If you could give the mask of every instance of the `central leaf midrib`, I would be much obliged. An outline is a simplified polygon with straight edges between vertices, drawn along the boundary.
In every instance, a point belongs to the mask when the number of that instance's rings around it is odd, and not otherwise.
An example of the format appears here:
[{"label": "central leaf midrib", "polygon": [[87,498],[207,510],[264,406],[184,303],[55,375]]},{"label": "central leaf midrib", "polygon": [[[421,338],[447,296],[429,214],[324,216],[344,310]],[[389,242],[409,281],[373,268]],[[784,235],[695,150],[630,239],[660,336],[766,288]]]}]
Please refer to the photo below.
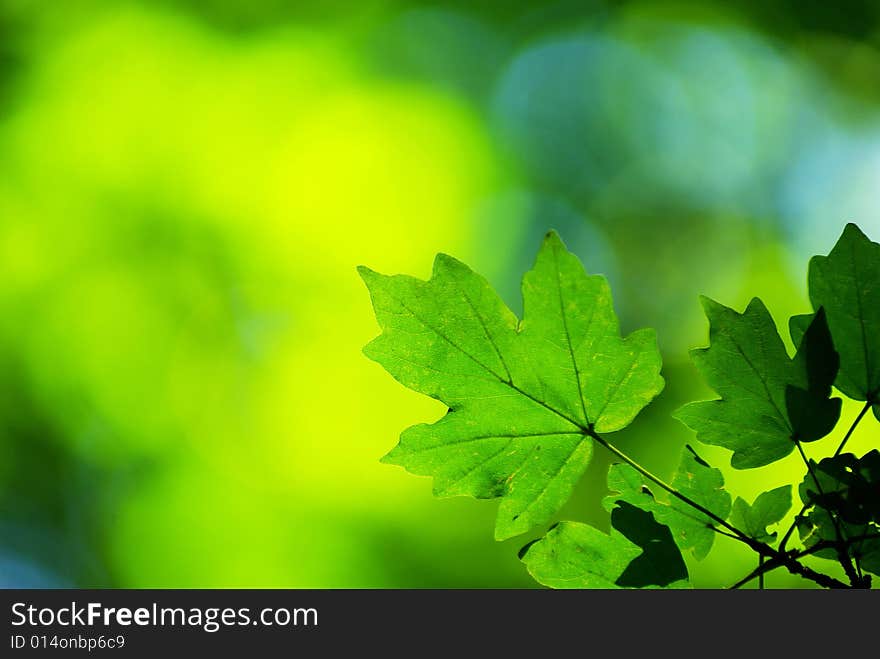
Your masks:
[{"label": "central leaf midrib", "polygon": [[770,392],[769,388],[766,381],[762,376],[760,372],[741,347],[736,339],[730,333],[723,332],[731,341],[734,346],[754,373],[761,384],[769,401],[775,410],[779,417],[784,423],[789,432],[793,434],[793,429],[787,417],[787,415],[783,414]]},{"label": "central leaf midrib", "polygon": [[559,267],[557,250],[552,251],[553,256],[554,268],[561,317],[568,350],[575,374],[577,387],[585,425],[590,427],[590,420],[586,410],[586,405],[584,397],[580,374],[575,355],[568,326],[566,313],[562,290],[561,277]]},{"label": "central leaf midrib", "polygon": [[865,362],[865,374],[866,378],[865,387],[865,393],[866,397],[870,396],[872,369],[868,348],[867,334],[864,320],[861,290],[859,284],[858,260],[855,253],[856,246],[853,242],[851,245],[851,254],[853,269],[853,276],[855,281],[856,303],[858,314],[857,318],[859,323],[861,333],[863,354]]},{"label": "central leaf midrib", "polygon": [[542,432],[515,434],[492,434],[472,437],[427,447],[420,447],[415,450],[409,449],[407,453],[414,454],[419,454],[465,444],[494,439],[524,439],[544,437],[563,436],[584,436],[580,431],[553,431],[551,432]]}]

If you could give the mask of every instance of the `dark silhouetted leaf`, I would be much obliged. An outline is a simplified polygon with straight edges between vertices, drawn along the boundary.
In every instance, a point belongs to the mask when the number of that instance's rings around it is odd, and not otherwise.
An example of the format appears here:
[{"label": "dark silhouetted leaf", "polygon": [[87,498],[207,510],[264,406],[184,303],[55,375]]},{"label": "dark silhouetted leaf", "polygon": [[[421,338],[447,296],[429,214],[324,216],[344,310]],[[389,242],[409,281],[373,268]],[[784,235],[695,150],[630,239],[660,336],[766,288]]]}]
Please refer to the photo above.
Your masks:
[{"label": "dark silhouetted leaf", "polygon": [[839,416],[841,400],[828,398],[834,378],[836,356],[831,348],[823,312],[817,313],[804,335],[794,359],[789,358],[772,318],[762,302],[755,297],[742,314],[706,298],[702,298],[706,315],[710,323],[710,347],[692,351],[692,357],[699,371],[721,399],[687,404],[674,415],[696,432],[699,441],[732,449],[731,466],[741,469],[763,466],[786,456],[794,450],[794,440],[813,441],[826,435],[834,426]]},{"label": "dark silhouetted leaf", "polygon": [[[813,463],[813,473],[805,476],[799,488],[800,497],[805,504],[817,506],[824,509],[849,524],[862,525],[872,522],[880,524],[880,451],[874,449],[861,458],[849,453],[845,453]],[[814,481],[813,474],[818,482]]]},{"label": "dark silhouetted leaf", "polygon": [[[877,553],[880,548],[880,528],[874,524],[852,524],[842,521],[838,521],[848,556],[856,560],[861,568],[875,574],[880,574],[877,570],[880,565],[880,557]],[[815,506],[808,514],[798,520],[797,527],[802,541],[806,547],[813,548],[818,542],[837,543],[838,539],[833,519],[827,510]],[[840,560],[836,545],[827,547],[813,554],[817,557],[835,561]]]},{"label": "dark silhouetted leaf", "polygon": [[[802,501],[811,508],[807,516],[798,522],[798,529],[805,546],[810,547],[821,541],[835,543],[842,539],[850,557],[854,558],[862,569],[876,574],[880,563],[880,459],[880,451],[874,449],[861,458],[846,453],[811,463],[813,474],[807,474],[800,485],[799,492]],[[835,548],[827,548],[815,554],[822,558],[837,560],[839,555]],[[835,519],[843,538],[838,538]]]},{"label": "dark silhouetted leaf", "polygon": [[[613,510],[613,506],[622,501],[652,513],[659,523],[668,526],[677,545],[683,551],[691,551],[698,560],[702,560],[709,552],[714,541],[715,532],[708,526],[714,523],[711,519],[674,497],[666,503],[655,500],[645,481],[639,472],[626,464],[615,464],[609,469],[608,486],[615,493],[604,500],[605,509]],[[723,476],[719,470],[711,467],[695,454],[689,446],[682,451],[681,461],[671,484],[681,493],[725,520],[731,509],[731,497],[724,487]]]},{"label": "dark silhouetted leaf", "polygon": [[861,569],[872,573],[872,574],[880,576],[880,533],[877,534],[859,544],[857,548],[853,552],[853,556],[857,559]]},{"label": "dark silhouetted leaf", "polygon": [[827,256],[816,256],[811,259],[809,269],[810,299],[815,309],[824,308],[835,347],[840,356],[840,369],[836,381],[836,387],[852,399],[872,401],[875,415],[880,419],[880,405],[877,400],[880,395],[880,244],[874,243],[854,224],[847,224],[838,242]]},{"label": "dark silhouetted leaf", "polygon": [[642,550],[642,554],[633,559],[621,576],[617,579],[616,584],[622,587],[639,588],[654,586],[665,587],[688,580],[689,575],[680,551],[673,538],[669,528],[657,522],[652,513],[634,506],[624,501],[618,501],[611,513],[611,522],[613,527]]},{"label": "dark silhouetted leaf", "polygon": [[796,438],[803,442],[815,441],[828,435],[834,428],[839,418],[842,400],[830,397],[832,388],[839,366],[839,356],[834,348],[824,309],[820,308],[814,315],[797,345],[799,346],[794,359],[793,367],[796,373],[806,373],[806,388],[790,383],[786,388],[786,410]]}]

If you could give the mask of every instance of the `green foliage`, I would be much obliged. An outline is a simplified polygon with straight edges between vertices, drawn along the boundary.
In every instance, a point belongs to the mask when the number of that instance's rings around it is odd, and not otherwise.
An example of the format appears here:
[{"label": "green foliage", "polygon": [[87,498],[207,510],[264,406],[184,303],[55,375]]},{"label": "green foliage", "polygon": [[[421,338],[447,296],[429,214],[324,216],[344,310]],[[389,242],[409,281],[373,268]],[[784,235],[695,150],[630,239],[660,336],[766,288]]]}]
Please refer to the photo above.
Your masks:
[{"label": "green foliage", "polygon": [[[880,247],[851,224],[829,255],[811,259],[809,281],[813,313],[793,317],[788,324],[797,351],[790,357],[766,306],[755,297],[742,313],[703,297],[709,328],[709,346],[691,352],[696,367],[720,398],[687,404],[675,413],[703,442],[732,450],[731,465],[740,470],[768,465],[798,450],[808,470],[798,489],[803,506],[781,538],[767,528],[785,522],[793,501],[789,484],[761,493],[752,504],[725,491],[723,474],[686,445],[669,484],[626,455],[606,436],[627,426],[662,389],[661,361],[653,330],[640,330],[622,339],[606,279],[587,273],[554,232],[547,235],[533,268],[523,279],[524,318],[519,321],[483,278],[450,256],[438,255],[430,281],[382,275],[361,267],[382,332],[364,351],[406,386],[444,402],[450,410],[439,422],[409,427],[383,460],[434,479],[434,494],[500,499],[494,537],[505,540],[551,522],[571,494],[598,445],[621,461],[609,467],[604,505],[610,516],[609,533],[586,524],[563,520],[524,547],[519,555],[533,578],[552,588],[687,588],[690,579],[684,555],[705,559],[718,533],[736,539],[758,554],[758,567],[735,587],[780,567],[826,587],[867,587],[880,567],[880,451],[874,450],[859,458],[842,450],[870,408],[880,420]],[[865,405],[832,455],[817,462],[807,458],[802,444],[819,441],[837,430],[842,400],[832,396],[833,388]],[[807,555],[841,562],[848,584],[803,563]],[[786,547],[796,528],[803,548]]]},{"label": "green foliage", "polygon": [[617,583],[627,568],[640,554],[639,547],[613,528],[610,534],[606,534],[589,525],[575,522],[562,522],[549,530],[544,537],[527,548],[522,554],[522,559],[529,572],[538,582],[553,588],[620,588]]},{"label": "green foliage", "polygon": [[751,505],[738,496],[734,502],[730,518],[731,523],[742,530],[750,537],[761,542],[770,543],[776,538],[776,532],[770,533],[766,528],[782,521],[792,506],[791,485],[785,485],[760,494]]},{"label": "green foliage", "polygon": [[[672,487],[719,518],[725,519],[731,510],[731,496],[723,489],[724,483],[723,476],[720,471],[711,467],[688,447],[684,453],[679,467],[672,481]],[[701,559],[709,553],[714,540],[712,525],[713,521],[707,514],[693,509],[692,505],[676,498],[671,501],[672,512],[665,517],[676,532],[676,536],[682,548],[692,550],[696,558]]]},{"label": "green foliage", "polygon": [[840,415],[841,399],[828,399],[837,369],[835,356],[823,312],[817,313],[804,334],[794,359],[790,359],[773,320],[762,301],[754,297],[743,314],[703,297],[703,305],[710,324],[710,347],[692,351],[692,358],[702,376],[723,399],[691,403],[676,412],[676,417],[696,432],[699,441],[728,448],[734,452],[731,461],[733,467],[743,469],[763,466],[787,456],[795,449],[794,438],[809,442],[820,439],[832,430]]},{"label": "green foliage", "polygon": [[880,451],[873,449],[861,458],[849,453],[841,454],[821,460],[818,464],[812,462],[812,472],[801,483],[799,490],[802,501],[806,504],[817,506],[835,515],[842,521],[852,524],[880,524]]},{"label": "green foliage", "polygon": [[553,588],[622,588],[685,587],[689,586],[687,568],[668,528],[657,522],[651,513],[623,501],[617,501],[611,512],[611,529],[608,535],[589,525],[572,522],[563,522],[555,526],[542,538],[521,550],[521,557],[529,572],[538,582]]},{"label": "green foliage", "polygon": [[840,371],[835,385],[843,393],[854,400],[873,401],[875,414],[879,414],[876,398],[880,392],[880,244],[871,242],[854,224],[848,224],[840,240],[828,256],[817,256],[810,260],[809,275],[810,299],[814,309],[824,308],[828,316],[828,323],[834,338],[834,345],[840,356]]},{"label": "green foliage", "polygon": [[653,330],[643,330],[621,339],[607,281],[602,276],[588,276],[575,256],[566,251],[556,233],[547,235],[534,267],[523,279],[524,319],[520,323],[483,278],[450,256],[438,255],[429,282],[405,276],[383,276],[362,267],[361,274],[370,291],[382,334],[365,348],[366,355],[383,365],[402,384],[446,403],[450,412],[435,424],[414,426],[403,433],[398,446],[383,459],[417,474],[434,476],[434,492],[440,496],[465,494],[480,498],[501,498],[495,532],[498,540],[521,534],[549,521],[566,501],[594,452],[591,432],[610,432],[623,428],[662,390],[661,359]]},{"label": "green foliage", "polygon": [[617,586],[633,588],[686,586],[688,578],[688,571],[680,550],[676,544],[669,527],[658,522],[653,514],[623,501],[618,501],[611,511],[611,525],[629,540],[641,549],[643,553],[632,560],[616,582]]},{"label": "green foliage", "polygon": [[[680,549],[684,536],[678,533],[679,544],[666,521],[683,521],[673,508],[655,500],[638,471],[626,464],[614,464],[609,470],[607,479],[608,489],[615,493],[605,499],[605,507],[609,511],[612,530],[610,536],[584,524],[563,523],[542,539],[525,547],[521,554],[532,576],[541,583],[553,587],[560,587],[558,579],[562,574],[569,587],[582,587],[585,582],[595,581],[598,577],[592,557],[596,552],[616,550],[619,556],[627,557],[627,563],[612,566],[612,572],[602,572],[601,577],[612,581],[614,586],[631,588],[680,586],[687,585],[688,573]],[[634,546],[642,551],[631,556]]]},{"label": "green foliage", "polygon": [[[879,575],[880,565],[880,451],[873,449],[861,458],[849,453],[842,453],[815,463],[811,461],[810,471],[799,486],[799,494],[804,504],[812,510],[798,522],[798,528],[803,541],[807,547],[816,547],[821,543],[834,543],[840,533],[846,541],[847,555],[858,566],[866,571]],[[838,556],[835,547],[829,547],[816,553],[821,557],[833,559]]]},{"label": "green foliage", "polygon": [[[609,469],[608,488],[617,493],[605,499],[605,506],[610,512],[616,502],[621,500],[654,514],[655,518],[671,530],[674,540],[682,552],[691,551],[697,560],[702,560],[711,550],[715,534],[710,527],[713,519],[677,498],[673,498],[667,503],[656,500],[650,490],[646,479],[632,466],[625,464],[615,464]],[[731,497],[724,489],[723,475],[719,470],[711,467],[696,454],[688,445],[682,452],[680,462],[671,482],[672,487],[717,516],[726,518],[731,508]]]}]

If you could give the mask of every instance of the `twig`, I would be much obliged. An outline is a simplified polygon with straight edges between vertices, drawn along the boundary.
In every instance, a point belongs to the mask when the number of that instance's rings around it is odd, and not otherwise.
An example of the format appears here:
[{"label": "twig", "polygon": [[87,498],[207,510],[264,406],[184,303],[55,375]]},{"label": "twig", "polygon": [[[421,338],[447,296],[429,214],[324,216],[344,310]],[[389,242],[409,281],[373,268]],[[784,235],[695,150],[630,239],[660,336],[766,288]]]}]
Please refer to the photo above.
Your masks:
[{"label": "twig", "polygon": [[700,512],[733,534],[735,538],[746,544],[761,556],[779,560],[788,571],[825,587],[834,589],[851,587],[846,584],[834,578],[811,569],[803,565],[789,555],[781,552],[760,541],[755,540],[719,516],[680,492],[633,460],[591,429],[588,429],[588,435],[605,448],[673,496]]}]

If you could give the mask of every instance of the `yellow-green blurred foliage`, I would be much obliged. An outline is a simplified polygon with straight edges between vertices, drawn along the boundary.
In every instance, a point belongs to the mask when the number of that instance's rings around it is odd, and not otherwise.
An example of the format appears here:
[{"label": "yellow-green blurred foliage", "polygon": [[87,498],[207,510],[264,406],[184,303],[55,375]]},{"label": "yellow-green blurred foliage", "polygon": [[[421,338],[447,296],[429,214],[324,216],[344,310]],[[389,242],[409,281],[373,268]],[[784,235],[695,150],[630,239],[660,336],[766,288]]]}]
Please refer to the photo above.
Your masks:
[{"label": "yellow-green blurred foliage", "polygon": [[[366,3],[359,8],[214,1],[205,3],[0,3],[0,427],[0,585],[369,587],[531,585],[515,554],[529,538],[492,542],[493,502],[432,499],[429,482],[377,462],[405,426],[442,415],[442,405],[405,390],[359,352],[377,329],[355,266],[427,276],[434,253],[448,251],[485,272],[516,309],[518,280],[546,228],[557,227],[591,270],[609,274],[625,328],[657,326],[667,362],[667,393],[620,438],[621,445],[666,473],[689,433],[668,416],[679,403],[708,394],[687,361],[686,349],[706,341],[697,293],[740,307],[754,294],[765,298],[784,331],[788,315],[806,310],[805,275],[808,255],[829,249],[843,222],[851,219],[879,238],[880,111],[858,83],[880,60],[863,34],[803,41],[805,26],[763,24],[760,16],[628,2],[617,8],[557,6],[548,12],[519,1],[502,12],[484,4]],[[721,541],[714,556],[693,571],[696,585],[720,585],[751,568],[749,554]],[[731,491],[746,496],[802,477],[802,466],[793,458],[777,468],[727,473]],[[603,455],[563,514],[602,525]],[[878,441],[876,425],[859,433],[854,449]],[[716,465],[727,465],[723,451],[704,450]],[[847,62],[840,80],[826,70]],[[803,585],[779,575],[777,585]]]}]

